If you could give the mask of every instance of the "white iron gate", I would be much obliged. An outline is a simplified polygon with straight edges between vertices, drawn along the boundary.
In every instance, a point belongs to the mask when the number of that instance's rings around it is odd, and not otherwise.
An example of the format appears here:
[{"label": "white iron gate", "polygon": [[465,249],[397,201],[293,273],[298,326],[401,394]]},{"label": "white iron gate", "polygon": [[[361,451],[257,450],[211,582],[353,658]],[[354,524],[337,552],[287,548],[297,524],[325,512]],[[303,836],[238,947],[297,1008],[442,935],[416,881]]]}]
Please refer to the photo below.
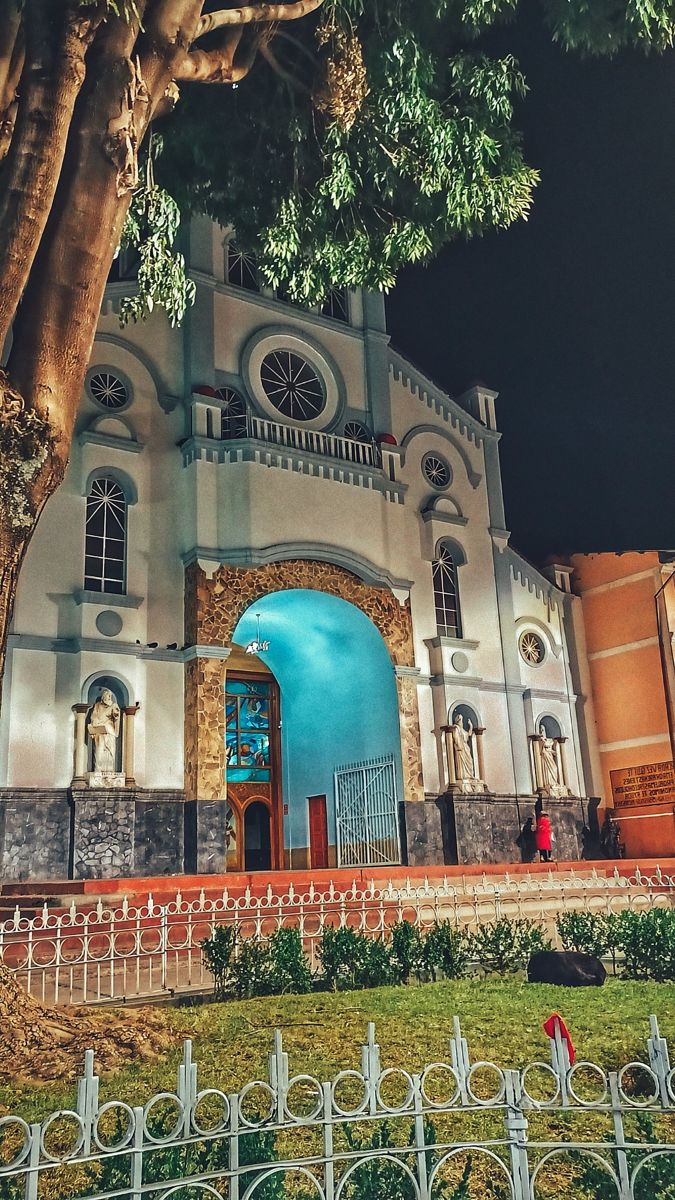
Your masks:
[{"label": "white iron gate", "polygon": [[401,860],[396,775],[393,754],[337,768],[335,772],[335,793],[338,867],[398,864]]}]

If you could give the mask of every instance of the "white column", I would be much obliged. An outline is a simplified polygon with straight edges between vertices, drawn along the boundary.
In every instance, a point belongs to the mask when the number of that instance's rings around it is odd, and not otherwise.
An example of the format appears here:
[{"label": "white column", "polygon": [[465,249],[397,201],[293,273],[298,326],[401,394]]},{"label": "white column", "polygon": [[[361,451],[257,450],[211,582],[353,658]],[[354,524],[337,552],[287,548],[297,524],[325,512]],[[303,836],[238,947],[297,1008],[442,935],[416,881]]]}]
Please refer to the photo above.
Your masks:
[{"label": "white column", "polygon": [[457,777],[454,750],[454,746],[452,734],[454,726],[443,726],[442,729],[444,736],[449,788],[457,783]]},{"label": "white column", "polygon": [[86,730],[86,714],[90,706],[85,703],[72,705],[72,710],[75,714],[74,759],[74,770],[73,783],[84,784],[86,781],[87,759]]},{"label": "white column", "polygon": [[478,779],[485,783],[485,769],[484,758],[483,735],[485,731],[485,727],[474,728],[477,763],[477,769]]},{"label": "white column", "polygon": [[543,775],[541,761],[541,735],[535,734],[529,737],[531,746],[534,777],[534,790],[539,791],[543,789]]},{"label": "white column", "polygon": [[123,708],[123,769],[126,786],[134,786],[136,781],[134,775],[134,719],[139,707],[135,706]]},{"label": "white column", "polygon": [[555,739],[556,747],[556,757],[558,765],[559,777],[569,792],[569,785],[566,758],[564,747],[567,740],[567,737],[559,737]]}]

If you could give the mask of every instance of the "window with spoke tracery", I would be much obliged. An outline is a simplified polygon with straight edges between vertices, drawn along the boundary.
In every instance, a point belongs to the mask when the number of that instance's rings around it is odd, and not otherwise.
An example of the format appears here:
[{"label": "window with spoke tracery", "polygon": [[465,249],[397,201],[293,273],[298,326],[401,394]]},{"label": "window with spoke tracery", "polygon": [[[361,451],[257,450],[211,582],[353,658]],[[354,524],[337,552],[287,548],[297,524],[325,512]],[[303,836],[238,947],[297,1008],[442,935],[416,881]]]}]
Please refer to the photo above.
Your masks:
[{"label": "window with spoke tracery", "polygon": [[308,361],[292,351],[280,349],[267,354],[261,365],[260,376],[263,389],[270,403],[283,415],[293,420],[302,421],[312,421],[324,410],[326,402],[324,388],[315,370]]},{"label": "window with spoke tracery", "polygon": [[462,638],[462,632],[456,563],[452,553],[448,547],[441,545],[438,552],[438,557],[432,562],[432,575],[437,632],[439,636]]},{"label": "window with spoke tracery", "polygon": [[89,591],[125,594],[126,587],[127,500],[122,488],[113,477],[94,478],[89,490],[86,507],[84,588]]}]

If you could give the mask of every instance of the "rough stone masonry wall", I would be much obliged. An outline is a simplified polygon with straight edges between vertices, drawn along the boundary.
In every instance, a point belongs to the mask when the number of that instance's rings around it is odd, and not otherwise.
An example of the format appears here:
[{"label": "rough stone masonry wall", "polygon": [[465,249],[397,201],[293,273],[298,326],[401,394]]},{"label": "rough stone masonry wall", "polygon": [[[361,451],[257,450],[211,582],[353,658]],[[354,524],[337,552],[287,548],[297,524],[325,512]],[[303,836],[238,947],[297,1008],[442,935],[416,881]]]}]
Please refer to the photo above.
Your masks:
[{"label": "rough stone masonry wall", "polygon": [[226,661],[201,657],[186,663],[185,686],[185,792],[189,799],[212,800],[224,798],[225,740],[224,688]]},{"label": "rough stone masonry wall", "polygon": [[[266,595],[290,589],[308,589],[329,593],[358,607],[378,628],[396,668],[414,666],[412,626],[409,600],[402,605],[388,589],[366,584],[348,571],[334,564],[307,560],[292,560],[251,568],[222,565],[209,579],[197,563],[186,568],[185,635],[187,645],[229,647],[238,621],[252,604]],[[214,799],[223,795],[224,741],[223,690],[226,662],[200,657],[186,666],[185,729],[186,795],[201,799]],[[405,796],[409,800],[424,800],[416,683],[413,678],[397,678]]]}]

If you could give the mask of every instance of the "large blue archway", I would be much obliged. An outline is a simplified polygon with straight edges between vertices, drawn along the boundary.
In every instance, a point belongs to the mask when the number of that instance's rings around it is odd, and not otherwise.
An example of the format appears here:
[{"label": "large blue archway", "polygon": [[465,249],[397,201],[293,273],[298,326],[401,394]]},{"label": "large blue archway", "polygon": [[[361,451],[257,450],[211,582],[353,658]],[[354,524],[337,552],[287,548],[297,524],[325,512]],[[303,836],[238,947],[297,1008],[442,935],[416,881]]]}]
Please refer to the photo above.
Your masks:
[{"label": "large blue archway", "polygon": [[256,614],[260,614],[260,636],[271,644],[269,650],[259,655],[277,679],[281,694],[281,737],[285,848],[293,850],[308,846],[307,797],[324,794],[328,797],[328,840],[335,845],[334,770],[341,765],[393,754],[399,798],[402,778],[399,720],[395,674],[389,653],[378,629],[360,609],[337,597],[309,589],[295,589],[269,594],[252,605],[238,622],[232,641],[244,647],[257,636]]}]

